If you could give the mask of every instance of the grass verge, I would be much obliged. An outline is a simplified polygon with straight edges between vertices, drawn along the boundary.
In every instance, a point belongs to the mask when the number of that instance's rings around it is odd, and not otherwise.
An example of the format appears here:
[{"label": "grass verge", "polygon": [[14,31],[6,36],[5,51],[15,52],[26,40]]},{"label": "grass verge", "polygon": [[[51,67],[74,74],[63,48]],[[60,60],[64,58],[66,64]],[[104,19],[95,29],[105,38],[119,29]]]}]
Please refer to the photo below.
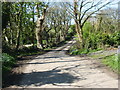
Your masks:
[{"label": "grass verge", "polygon": [[111,69],[113,71],[119,74],[120,74],[120,54],[119,56],[116,54],[111,55],[107,56],[104,54],[99,53],[101,54],[91,54],[93,55],[89,54],[94,52],[104,50],[102,49],[97,49],[91,50],[81,49],[77,49],[73,47],[69,50],[69,54],[72,55],[87,55],[95,59],[101,59],[101,63],[105,65]]},{"label": "grass verge", "polygon": [[72,55],[86,55],[90,53],[102,50],[101,48],[95,49],[78,49],[74,48],[74,45],[71,49],[70,47],[69,54]]},{"label": "grass verge", "polygon": [[102,59],[102,63],[110,68],[115,72],[118,72],[120,75],[120,65],[119,67],[120,64],[118,59],[118,55],[116,54],[113,55],[105,57]]}]

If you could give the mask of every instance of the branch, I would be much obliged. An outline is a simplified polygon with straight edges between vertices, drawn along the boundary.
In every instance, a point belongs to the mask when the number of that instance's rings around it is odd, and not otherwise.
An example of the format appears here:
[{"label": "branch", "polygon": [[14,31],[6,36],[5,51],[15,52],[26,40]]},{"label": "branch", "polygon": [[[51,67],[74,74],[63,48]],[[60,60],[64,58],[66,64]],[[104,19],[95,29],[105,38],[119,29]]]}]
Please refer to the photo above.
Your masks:
[{"label": "branch", "polygon": [[74,9],[74,6],[67,2],[65,3],[69,5],[71,10],[74,10],[73,7]]},{"label": "branch", "polygon": [[83,6],[83,7],[92,2],[87,2],[81,6]]},{"label": "branch", "polygon": [[95,11],[88,15],[87,17],[82,24],[81,28],[82,27],[83,27],[85,23],[90,17],[92,15],[104,7],[110,3],[111,2],[109,2],[105,4],[99,8]]},{"label": "branch", "polygon": [[100,0],[97,4],[93,5],[94,1],[91,6],[92,7],[90,7],[86,10],[84,12],[80,20],[82,20],[85,15],[88,11],[94,7],[98,6],[100,4]]},{"label": "branch", "polygon": [[[73,16],[74,18],[73,12],[68,10],[67,10],[69,14],[70,12],[71,16]],[[72,13],[71,14],[71,12],[72,12]]]},{"label": "branch", "polygon": [[79,18],[80,20],[81,14],[81,13],[84,1],[82,0],[80,7],[80,11]]}]

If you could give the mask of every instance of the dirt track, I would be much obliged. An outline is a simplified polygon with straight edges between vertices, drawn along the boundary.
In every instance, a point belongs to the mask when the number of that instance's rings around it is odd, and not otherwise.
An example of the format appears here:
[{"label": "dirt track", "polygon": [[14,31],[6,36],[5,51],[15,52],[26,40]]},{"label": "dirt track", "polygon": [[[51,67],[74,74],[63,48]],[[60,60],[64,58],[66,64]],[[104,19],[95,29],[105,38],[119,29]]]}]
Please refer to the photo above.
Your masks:
[{"label": "dirt track", "polygon": [[107,72],[105,67],[102,66],[95,60],[88,57],[70,56],[65,54],[65,51],[69,49],[69,47],[76,41],[69,41],[69,42],[63,46],[56,49],[45,54],[36,56],[34,59],[29,62],[27,62],[23,64],[21,69],[22,73],[18,76],[22,78],[21,79],[18,83],[17,81],[12,85],[8,87],[12,88],[20,88],[18,87],[25,88],[118,88],[118,79],[117,77],[112,75],[108,72]]}]

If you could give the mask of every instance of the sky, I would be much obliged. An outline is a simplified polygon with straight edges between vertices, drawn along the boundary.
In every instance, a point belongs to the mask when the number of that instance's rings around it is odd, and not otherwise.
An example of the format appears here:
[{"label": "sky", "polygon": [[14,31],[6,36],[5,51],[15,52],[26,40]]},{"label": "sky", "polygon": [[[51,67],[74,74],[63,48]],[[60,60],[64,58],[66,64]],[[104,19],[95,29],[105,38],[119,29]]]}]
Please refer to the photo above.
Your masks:
[{"label": "sky", "polygon": [[[110,7],[111,8],[118,8],[118,3],[120,0],[102,0],[101,1],[103,1],[103,3],[107,3],[107,2],[111,1],[113,2],[109,5],[104,8],[106,8]],[[74,0],[40,0],[38,1],[51,2],[72,2]],[[96,4],[98,1],[100,1],[100,0],[88,0],[86,0],[89,1],[95,1]],[[71,20],[72,24],[74,24],[74,20],[73,19]],[[37,1],[35,0],[34,0],[32,1]],[[29,1],[30,1],[31,0],[29,0]],[[88,7],[89,9],[89,6]],[[87,7],[86,6],[86,8],[87,8]],[[93,10],[94,10],[94,9],[93,8]],[[36,19],[37,19],[37,18],[36,17]]]},{"label": "sky", "polygon": [[[41,2],[39,1],[44,2],[73,2],[74,0],[0,0],[0,1],[13,2],[18,2],[16,1],[21,2]],[[88,1],[96,1],[94,2],[103,1],[105,3],[111,1],[113,2],[113,5],[110,6],[113,7],[118,8],[118,4],[116,3],[120,2],[120,0],[87,0]],[[75,0],[77,1],[82,1],[80,0]],[[85,1],[87,1],[85,0],[83,0]]]}]

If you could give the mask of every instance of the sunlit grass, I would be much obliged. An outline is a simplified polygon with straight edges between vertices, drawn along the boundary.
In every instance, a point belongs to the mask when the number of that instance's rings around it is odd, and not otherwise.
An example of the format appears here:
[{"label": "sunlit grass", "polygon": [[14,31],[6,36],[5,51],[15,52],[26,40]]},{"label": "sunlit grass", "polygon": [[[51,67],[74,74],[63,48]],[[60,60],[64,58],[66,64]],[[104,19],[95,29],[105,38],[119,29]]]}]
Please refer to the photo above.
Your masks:
[{"label": "sunlit grass", "polygon": [[116,54],[114,55],[108,56],[103,58],[102,61],[102,63],[111,68],[113,71],[118,72],[120,73],[119,69],[120,71],[119,66],[120,64],[118,59],[118,55]]},{"label": "sunlit grass", "polygon": [[[97,49],[90,49],[92,50],[88,49],[75,49],[74,47],[70,49],[70,54],[73,55],[79,55],[88,54],[98,51],[103,50],[101,48]],[[96,55],[96,57],[97,57],[97,56]]]}]

